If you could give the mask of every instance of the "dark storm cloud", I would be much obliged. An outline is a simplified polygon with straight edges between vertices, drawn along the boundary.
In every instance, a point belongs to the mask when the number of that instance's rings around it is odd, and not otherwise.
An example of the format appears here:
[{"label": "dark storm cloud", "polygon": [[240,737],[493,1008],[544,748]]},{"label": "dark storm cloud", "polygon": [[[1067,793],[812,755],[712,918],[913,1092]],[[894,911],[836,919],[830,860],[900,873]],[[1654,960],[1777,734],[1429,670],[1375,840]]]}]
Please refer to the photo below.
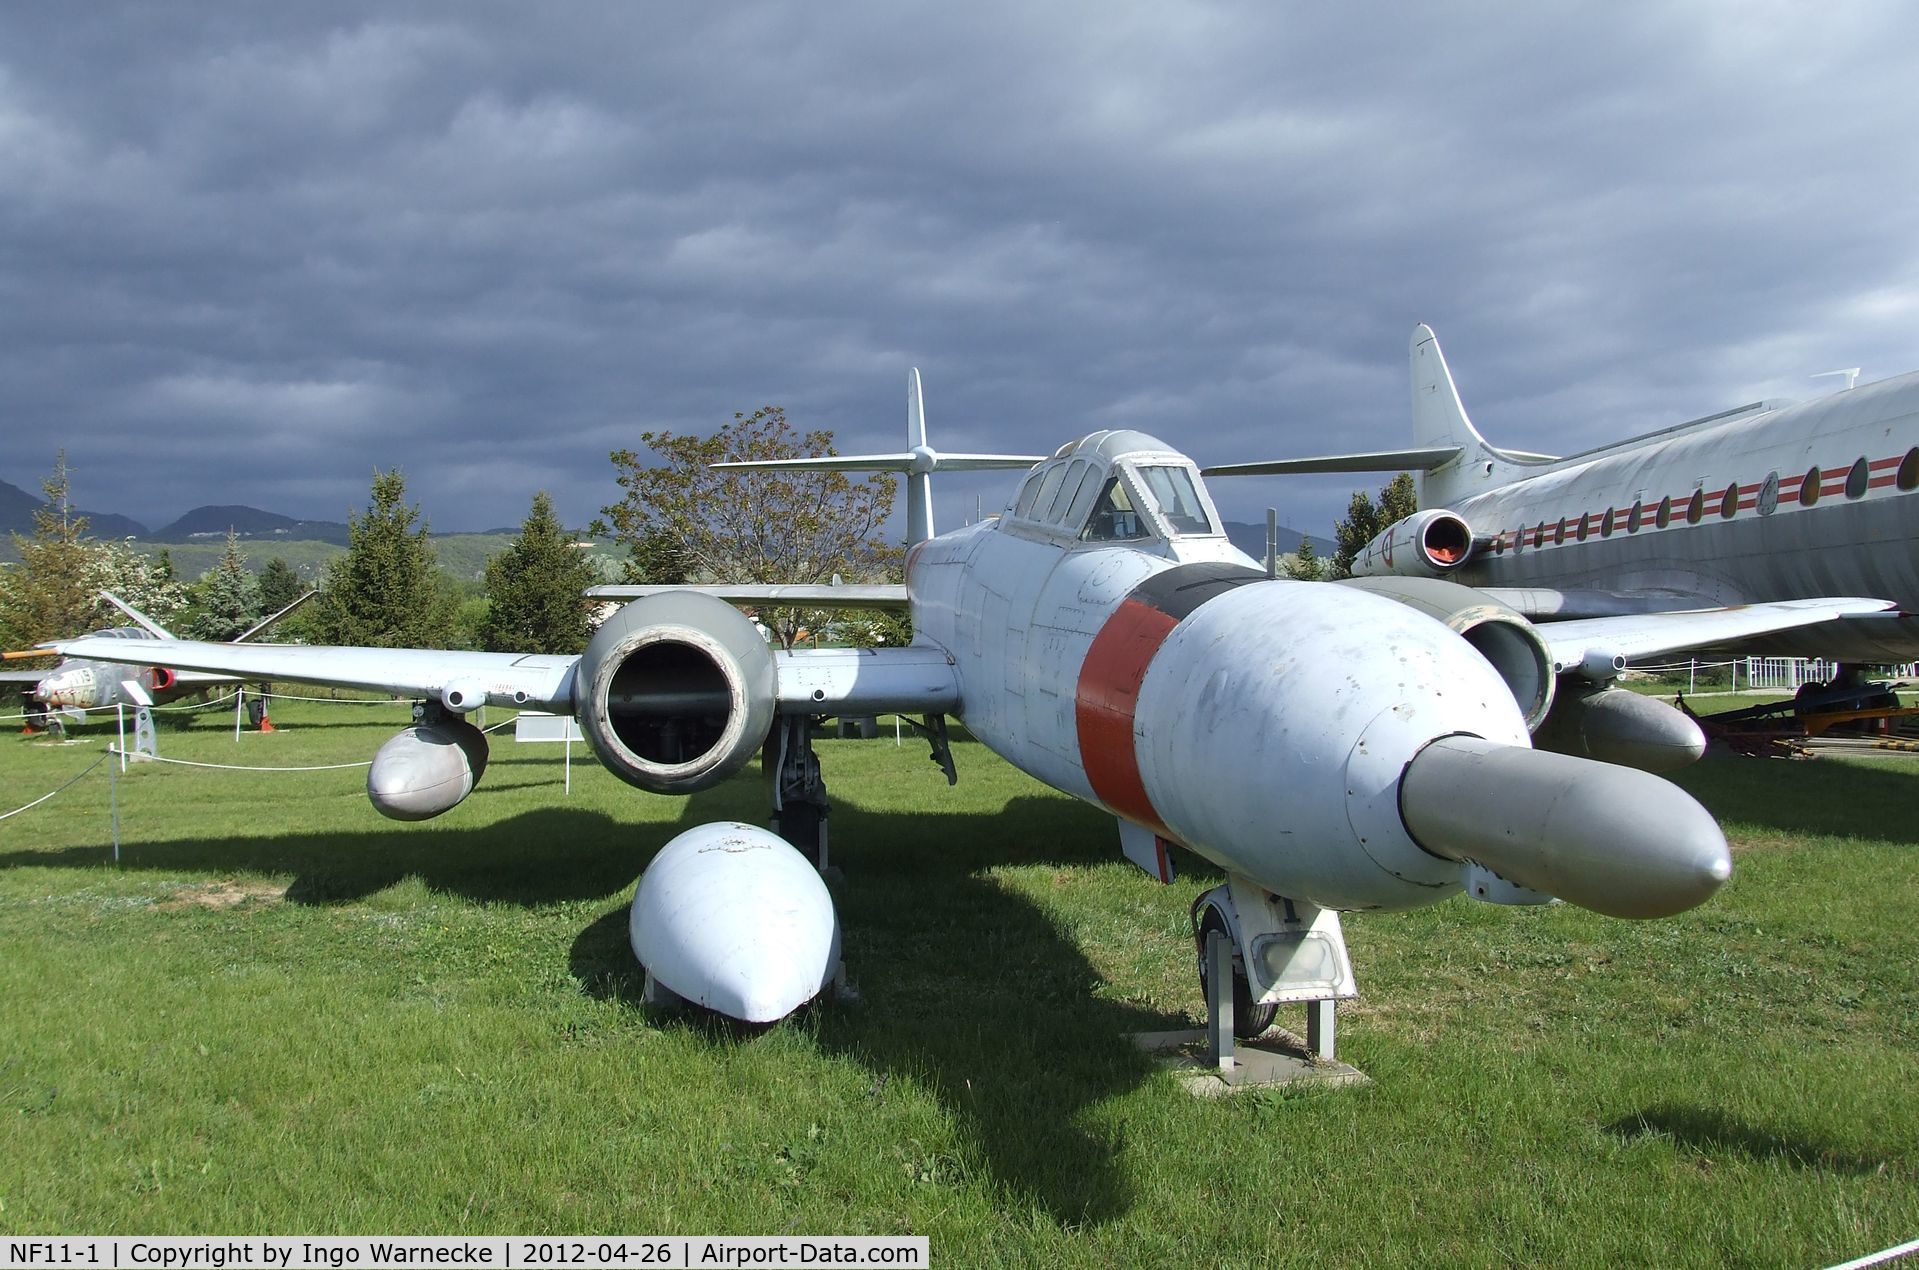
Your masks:
[{"label": "dark storm cloud", "polygon": [[[1415,321],[1436,325],[1475,417],[1502,444],[1563,451],[1765,395],[1809,395],[1811,372],[1861,363],[1875,377],[1913,367],[1914,184],[1903,103],[1913,24],[1900,9],[1428,7],[728,7],[697,14],[646,7],[13,8],[0,25],[0,477],[31,486],[65,444],[84,501],[161,522],[200,502],[240,502],[335,519],[365,499],[371,469],[400,465],[437,528],[514,523],[540,486],[577,522],[615,495],[605,453],[648,427],[701,430],[771,400],[854,449],[898,447],[905,368],[923,367],[936,445],[1038,451],[1107,423],[1145,427],[1210,462],[1405,442],[1405,341]],[[1292,523],[1324,532],[1353,480],[1221,486],[1235,515],[1275,501]],[[948,491],[948,519],[1003,490],[985,477]]]}]

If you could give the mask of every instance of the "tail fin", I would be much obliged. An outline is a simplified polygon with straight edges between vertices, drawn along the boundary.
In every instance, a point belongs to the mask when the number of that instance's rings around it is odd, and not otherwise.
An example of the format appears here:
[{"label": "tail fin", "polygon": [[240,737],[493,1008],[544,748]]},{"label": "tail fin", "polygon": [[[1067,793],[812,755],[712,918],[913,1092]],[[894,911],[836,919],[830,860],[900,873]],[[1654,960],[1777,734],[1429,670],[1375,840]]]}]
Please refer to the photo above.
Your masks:
[{"label": "tail fin", "polygon": [[1526,465],[1553,461],[1551,456],[1504,450],[1491,446],[1474,426],[1466,412],[1438,342],[1431,328],[1421,323],[1413,332],[1409,348],[1412,390],[1413,435],[1416,446],[1427,450],[1452,449],[1456,456],[1418,475],[1419,505],[1423,508],[1448,506],[1464,498],[1515,479]]},{"label": "tail fin", "polygon": [[175,635],[128,603],[107,591],[103,590],[98,593],[100,597],[119,609],[156,639],[171,640],[178,639]]},{"label": "tail fin", "polygon": [[970,471],[1031,468],[1047,456],[972,454],[946,454],[933,449],[927,442],[920,374],[915,367],[908,375],[907,450],[901,453],[819,457],[719,463],[711,466],[720,470],[777,470],[897,471],[906,474],[905,494],[907,506],[909,547],[934,535],[930,478],[938,470]]},{"label": "tail fin", "polygon": [[[911,546],[932,537],[935,533],[932,506],[931,471],[908,469],[905,479],[905,494],[908,522],[907,544]],[[917,368],[911,368],[908,375],[907,394],[907,449],[909,453],[931,452],[926,430],[921,379]]]},{"label": "tail fin", "polygon": [[241,643],[266,630],[320,593],[316,590],[310,590],[276,612],[265,617],[232,639],[232,643]]}]

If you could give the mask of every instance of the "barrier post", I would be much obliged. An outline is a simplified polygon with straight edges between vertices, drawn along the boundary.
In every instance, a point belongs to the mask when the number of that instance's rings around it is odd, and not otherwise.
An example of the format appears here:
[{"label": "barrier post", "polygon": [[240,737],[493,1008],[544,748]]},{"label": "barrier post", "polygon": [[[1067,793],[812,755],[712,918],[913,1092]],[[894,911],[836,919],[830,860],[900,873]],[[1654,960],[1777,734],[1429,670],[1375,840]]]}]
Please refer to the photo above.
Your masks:
[{"label": "barrier post", "polygon": [[[119,822],[117,802],[117,773],[111,766],[109,770],[110,792],[110,815],[113,850],[113,859],[117,866],[120,862],[121,856]],[[120,755],[123,765],[125,760],[124,748]]]},{"label": "barrier post", "polygon": [[124,702],[116,702],[117,737],[116,748],[119,752],[119,765],[121,773],[126,770],[125,736],[124,717]]},{"label": "barrier post", "polygon": [[235,699],[234,740],[236,744],[240,741],[244,711],[244,685],[240,685],[236,689]]}]

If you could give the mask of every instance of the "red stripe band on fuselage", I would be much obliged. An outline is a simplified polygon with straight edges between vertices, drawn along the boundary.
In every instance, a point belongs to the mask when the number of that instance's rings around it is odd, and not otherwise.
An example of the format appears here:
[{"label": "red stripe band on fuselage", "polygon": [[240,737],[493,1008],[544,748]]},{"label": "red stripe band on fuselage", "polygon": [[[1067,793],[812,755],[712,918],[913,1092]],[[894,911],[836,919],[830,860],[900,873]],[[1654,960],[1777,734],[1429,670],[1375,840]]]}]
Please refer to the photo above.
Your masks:
[{"label": "red stripe band on fuselage", "polygon": [[1089,647],[1077,681],[1075,712],[1081,764],[1097,798],[1126,819],[1171,836],[1146,791],[1138,763],[1135,733],[1137,701],[1148,666],[1174,628],[1208,599],[1250,582],[1266,580],[1263,573],[1230,563],[1183,564],[1154,574],[1135,587],[1104,622]]}]

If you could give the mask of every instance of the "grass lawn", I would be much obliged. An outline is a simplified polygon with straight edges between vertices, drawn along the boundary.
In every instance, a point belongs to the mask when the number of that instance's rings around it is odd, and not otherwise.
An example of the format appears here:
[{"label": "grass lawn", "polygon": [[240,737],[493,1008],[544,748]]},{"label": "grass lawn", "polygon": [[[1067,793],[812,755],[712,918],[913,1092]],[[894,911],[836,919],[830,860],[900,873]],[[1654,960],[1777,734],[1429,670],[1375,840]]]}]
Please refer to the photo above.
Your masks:
[{"label": "grass lawn", "polygon": [[[1413,914],[1351,916],[1346,927],[1365,996],[1342,1013],[1341,1053],[1374,1078],[1371,1088],[1195,1100],[1133,1052],[1126,1033],[1196,1024],[1201,1008],[1186,929],[1189,900],[1218,876],[1196,860],[1166,889],[1119,859],[1112,823],[962,741],[951,790],[916,741],[823,741],[847,961],[864,1003],[820,1008],[756,1035],[644,1008],[624,928],[633,881],[658,846],[693,822],[762,816],[756,773],[689,800],[641,796],[575,753],[572,795],[562,794],[560,749],[501,737],[481,789],[440,821],[398,826],[370,810],[359,769],[278,774],[139,764],[116,784],[123,861],[113,864],[107,767],[0,827],[0,1232],[19,1233],[918,1233],[943,1263],[1825,1265],[1919,1236],[1919,919],[1914,900],[1919,762],[1707,760],[1682,781],[1722,817],[1737,853],[1734,881],[1703,909],[1662,923],[1621,923],[1568,907],[1505,910],[1459,899]],[[230,712],[161,730],[161,754],[200,762],[300,766],[364,760],[406,717],[400,706],[278,703],[275,734],[233,738]],[[86,768],[112,736],[108,727],[67,745],[0,739],[0,812],[27,802]]]}]

